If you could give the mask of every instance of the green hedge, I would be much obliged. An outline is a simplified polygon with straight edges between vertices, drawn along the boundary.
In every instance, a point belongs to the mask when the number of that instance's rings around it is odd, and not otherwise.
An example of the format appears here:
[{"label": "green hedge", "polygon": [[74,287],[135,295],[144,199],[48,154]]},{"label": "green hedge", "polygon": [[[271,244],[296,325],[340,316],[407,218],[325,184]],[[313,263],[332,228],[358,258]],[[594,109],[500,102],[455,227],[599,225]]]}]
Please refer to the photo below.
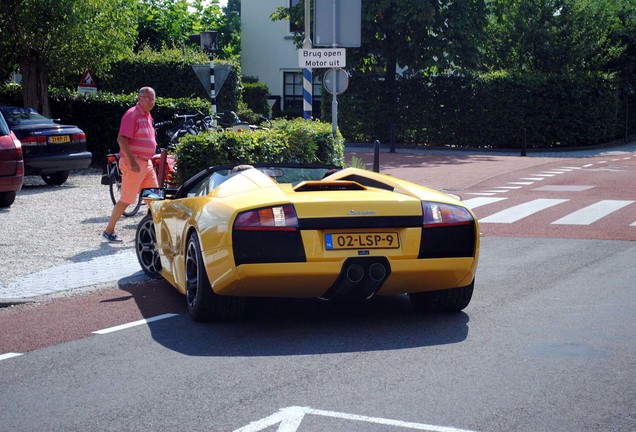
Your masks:
[{"label": "green hedge", "polygon": [[612,76],[603,74],[551,76],[515,75],[499,73],[477,76],[441,76],[430,78],[407,78],[397,80],[394,92],[387,90],[384,82],[370,80],[352,79],[348,90],[339,99],[339,126],[347,140],[369,142],[377,139],[388,143],[392,124],[396,134],[396,141],[403,143],[448,146],[462,146],[492,148],[513,148],[521,146],[525,130],[528,148],[557,148],[600,144],[622,136],[624,129],[624,113],[616,81]]},{"label": "green hedge", "polygon": [[229,131],[204,133],[194,136],[190,135],[182,138],[175,151],[177,159],[177,182],[181,183],[188,178],[209,166],[232,163],[269,163],[286,162],[309,163],[318,162],[339,165],[343,165],[344,141],[340,134],[334,140],[330,124],[318,122],[309,122],[302,119],[292,120],[273,120],[271,129],[240,133]]}]

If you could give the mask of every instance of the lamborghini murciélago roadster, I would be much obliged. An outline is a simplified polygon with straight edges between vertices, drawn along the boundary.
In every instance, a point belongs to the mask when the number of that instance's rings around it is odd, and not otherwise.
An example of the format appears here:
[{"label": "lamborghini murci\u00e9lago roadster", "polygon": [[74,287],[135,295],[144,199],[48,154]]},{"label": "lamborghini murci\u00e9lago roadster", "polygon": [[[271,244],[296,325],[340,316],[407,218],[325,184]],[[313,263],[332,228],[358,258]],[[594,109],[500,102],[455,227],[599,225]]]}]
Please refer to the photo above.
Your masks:
[{"label": "lamborghini murci\u00e9lago roadster", "polygon": [[408,294],[415,309],[423,311],[460,311],[468,305],[472,297],[479,250],[479,227],[474,214],[455,197],[387,175],[355,168],[338,169],[332,166],[287,164],[283,165],[225,166],[210,167],[189,179],[180,188],[143,190],[150,212],[138,224],[135,242],[137,257],[144,272],[151,277],[164,278],[186,297],[189,312],[196,321],[233,319],[242,313],[246,297],[279,297],[363,300],[376,296]]}]

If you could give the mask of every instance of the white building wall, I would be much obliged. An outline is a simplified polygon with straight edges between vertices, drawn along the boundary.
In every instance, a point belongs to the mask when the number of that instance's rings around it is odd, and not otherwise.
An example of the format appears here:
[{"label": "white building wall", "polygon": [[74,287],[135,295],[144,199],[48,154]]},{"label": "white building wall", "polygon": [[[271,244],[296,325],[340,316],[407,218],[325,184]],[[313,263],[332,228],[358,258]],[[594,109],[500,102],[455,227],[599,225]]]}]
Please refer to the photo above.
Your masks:
[{"label": "white building wall", "polygon": [[289,29],[289,20],[272,21],[270,15],[279,7],[289,7],[289,0],[241,0],[241,67],[243,75],[256,77],[262,82],[268,84],[271,96],[283,96],[283,73],[287,71],[301,71],[298,65],[298,54]]}]

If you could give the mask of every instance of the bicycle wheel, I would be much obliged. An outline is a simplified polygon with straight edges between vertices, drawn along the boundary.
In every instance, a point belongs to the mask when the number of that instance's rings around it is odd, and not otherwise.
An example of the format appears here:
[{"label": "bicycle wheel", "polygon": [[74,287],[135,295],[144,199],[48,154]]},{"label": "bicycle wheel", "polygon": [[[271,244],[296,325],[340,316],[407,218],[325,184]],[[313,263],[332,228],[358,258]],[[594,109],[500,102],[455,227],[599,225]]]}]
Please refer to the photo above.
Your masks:
[{"label": "bicycle wheel", "polygon": [[[118,202],[121,196],[121,177],[116,173],[112,173],[109,177],[109,188],[111,199],[114,205]],[[142,202],[142,198],[140,194],[138,194],[135,203],[128,206],[125,210],[123,214],[125,217],[129,217],[133,216],[138,212]]]}]

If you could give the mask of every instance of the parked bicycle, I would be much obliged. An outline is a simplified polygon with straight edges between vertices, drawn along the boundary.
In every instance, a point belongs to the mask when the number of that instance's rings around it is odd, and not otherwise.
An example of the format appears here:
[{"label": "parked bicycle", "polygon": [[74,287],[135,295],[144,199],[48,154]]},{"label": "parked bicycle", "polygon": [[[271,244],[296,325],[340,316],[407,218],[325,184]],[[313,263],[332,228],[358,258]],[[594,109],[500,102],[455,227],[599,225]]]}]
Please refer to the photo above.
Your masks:
[{"label": "parked bicycle", "polygon": [[[152,161],[160,186],[174,186],[175,176],[176,159],[174,155],[168,154],[167,149],[161,148],[157,148],[157,153],[153,156]],[[108,185],[111,199],[114,206],[121,198],[122,173],[119,166],[120,155],[116,153],[107,154],[107,163],[106,172],[101,183]],[[169,148],[177,142],[179,138],[189,133],[196,134],[197,130],[192,128],[195,123],[191,120],[200,114],[195,115],[186,115],[182,116],[176,115],[174,117],[183,121],[174,128],[166,131],[170,139],[168,144]],[[126,217],[134,216],[139,210],[143,202],[140,194],[138,194],[136,201],[125,209],[123,215]],[[171,121],[163,121],[155,124],[155,129],[161,129],[174,123]]]}]

